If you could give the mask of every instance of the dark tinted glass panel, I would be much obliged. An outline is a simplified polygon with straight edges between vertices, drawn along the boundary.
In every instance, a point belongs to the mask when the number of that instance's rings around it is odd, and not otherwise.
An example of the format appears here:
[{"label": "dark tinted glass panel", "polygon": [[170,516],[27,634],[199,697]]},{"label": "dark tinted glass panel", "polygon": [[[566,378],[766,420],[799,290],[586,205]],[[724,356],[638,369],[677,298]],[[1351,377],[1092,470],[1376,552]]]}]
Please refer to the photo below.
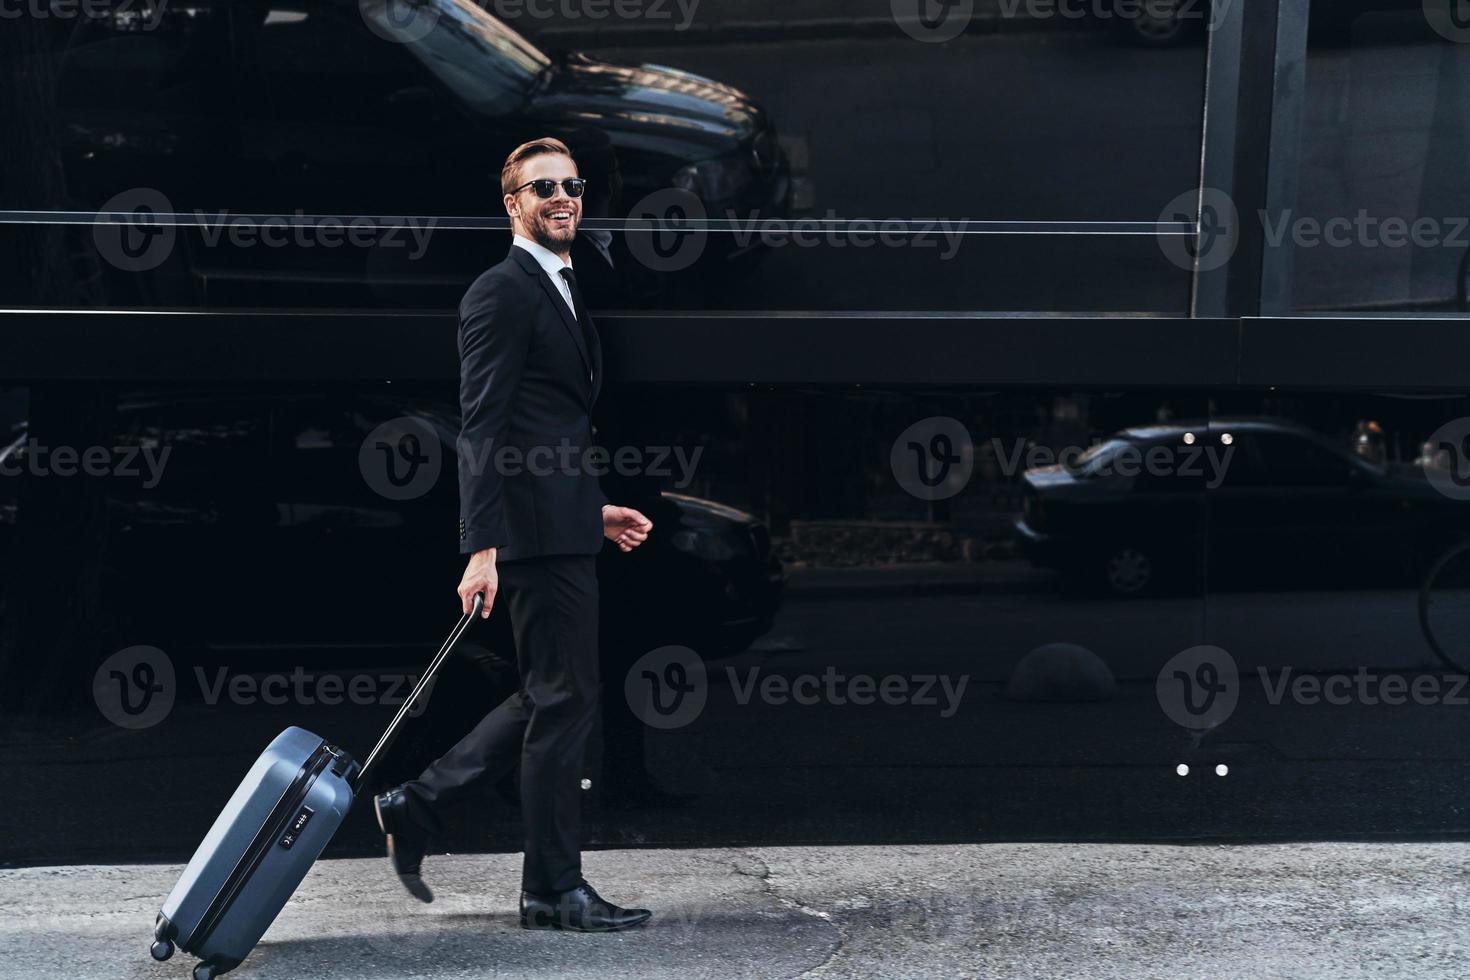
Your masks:
[{"label": "dark tinted glass panel", "polygon": [[211,108],[209,96],[219,94],[208,81],[219,77],[219,62],[228,56],[228,10],[217,3],[189,3],[158,22],[157,28],[121,15],[80,18],[66,35],[60,55],[58,101],[60,109],[82,115],[101,107],[163,117],[179,111],[201,112]]},{"label": "dark tinted glass panel", "polygon": [[[785,222],[746,233],[671,234],[657,244],[645,233],[636,241],[615,240],[605,254],[585,238],[574,247],[573,260],[593,311],[738,311],[938,311],[1008,310],[1180,312],[1188,303],[1190,276],[1167,257],[1152,236],[1101,238],[967,234],[958,226],[927,222],[919,231],[828,231],[813,225]],[[216,307],[286,306],[355,309],[453,309],[478,274],[504,257],[510,235],[437,230],[431,219],[382,231],[338,222],[297,230],[279,222],[265,228],[221,214],[204,231],[146,228],[109,239],[110,244],[133,241],[138,254],[167,256],[158,267],[146,273],[112,275],[109,293],[119,305],[191,305],[203,300]]]},{"label": "dark tinted glass panel", "polygon": [[[597,841],[1266,837],[1457,831],[1447,770],[1463,765],[1459,705],[1470,660],[1470,527],[1466,400],[1250,392],[1210,397],[1172,392],[810,390],[644,390],[623,393],[602,437],[637,461],[609,492],[648,511],[657,528],[647,552],[604,557],[605,736],[590,836]],[[137,507],[110,526],[103,596],[109,653],[137,643],[157,648],[176,672],[176,701],[158,724],[120,734],[97,711],[41,684],[41,724],[69,734],[70,787],[143,779],[162,753],[206,738],[220,784],[161,828],[145,795],[119,792],[103,824],[57,824],[45,835],[6,834],[14,861],[104,853],[173,854],[183,824],[207,825],[234,772],[331,676],[338,700],[312,700],[312,715],[351,746],[368,742],[392,706],[392,689],[438,639],[424,610],[452,592],[461,563],[434,542],[453,536],[451,442],[439,440],[440,471],[416,498],[388,500],[349,438],[315,448],[237,493],[271,521],[182,525]],[[452,416],[452,391],[390,392],[365,388],[259,392],[277,446],[332,428],[390,442],[382,423]],[[503,630],[492,621],[473,640],[397,753],[405,773],[440,752],[514,684]],[[703,675],[703,706],[669,725],[628,692],[669,665],[643,658],[669,645],[686,648]],[[501,790],[491,787],[455,815],[455,847],[518,847]],[[231,430],[248,400],[220,392],[218,425],[178,399],[175,423],[156,413],[172,399],[150,393],[152,425],[171,432]],[[612,790],[631,771],[694,799],[676,809],[628,810]],[[215,500],[168,468],[153,492],[179,506],[216,507]],[[300,671],[305,695],[288,682],[285,706],[260,700],[261,679]],[[369,817],[338,838],[339,854],[377,847]],[[291,489],[300,465],[313,466],[310,498]],[[199,554],[230,554],[230,565],[200,574]],[[6,766],[23,775],[38,764],[23,746]],[[119,507],[126,497],[102,476],[94,486]],[[91,678],[94,659],[57,669]],[[353,421],[337,427],[333,410],[350,404]]]},{"label": "dark tinted glass panel", "polygon": [[[812,840],[1174,836],[1189,828],[1199,801],[1171,767],[1192,756],[1188,736],[1160,710],[1153,690],[1160,664],[1201,640],[1205,473],[1190,460],[1207,429],[1202,397],[1175,392],[643,389],[620,392],[599,424],[601,442],[629,461],[604,481],[610,495],[651,515],[656,530],[645,550],[600,558],[605,735],[588,837],[595,841]],[[452,620],[461,561],[453,552],[457,505],[452,438],[454,387],[400,392],[397,385],[218,392],[216,413],[189,391],[119,399],[117,431],[234,432],[241,418],[266,419],[267,475],[237,482],[238,496],[270,521],[178,524],[136,506],[107,532],[107,587],[101,590],[107,649],[57,671],[89,677],[107,655],[140,644],[174,671],[173,703],[156,723],[119,733],[90,698],[79,704],[41,685],[41,728],[69,733],[74,778],[50,784],[90,792],[111,779],[134,784],[184,745],[209,753],[202,786],[163,826],[148,794],[118,792],[105,815],[55,826],[47,835],[5,834],[7,860],[60,860],[87,854],[168,856],[207,825],[240,769],[284,725],[305,719],[361,752],[440,637],[439,608]],[[517,684],[504,624],[495,617],[475,633],[395,752],[391,766],[408,770],[438,755]],[[644,657],[670,645],[685,648],[706,677],[704,708],[668,725],[649,712],[647,681],[667,665]],[[452,815],[455,848],[519,847],[504,787],[490,787]],[[215,506],[206,490],[176,478],[171,461],[151,492],[179,508]],[[377,853],[370,813],[336,838],[337,853]],[[646,809],[647,785],[693,795],[686,807]],[[413,453],[422,458],[423,484],[383,482]],[[24,775],[43,762],[12,746],[6,770]],[[116,489],[104,479],[68,487],[98,492],[116,508]],[[48,781],[17,777],[19,794]],[[392,426],[421,437],[410,447]]]},{"label": "dark tinted glass panel", "polygon": [[[1234,448],[1223,484],[1209,491],[1208,637],[1214,648],[1186,673],[1196,682],[1215,678],[1219,709],[1207,742],[1232,771],[1221,789],[1249,791],[1261,807],[1260,818],[1286,834],[1443,833],[1461,830],[1452,800],[1464,765],[1466,672],[1470,667],[1470,561],[1464,548],[1470,524],[1464,449],[1470,403],[1462,398],[1407,398],[1274,392],[1221,396],[1215,401],[1211,440],[1230,438]],[[1198,682],[1191,693],[1201,706],[1211,697]]]},{"label": "dark tinted glass panel", "polygon": [[1271,215],[1272,235],[1293,266],[1290,289],[1282,304],[1300,310],[1464,311],[1464,260],[1470,247],[1470,193],[1461,177],[1467,123],[1464,115],[1470,55],[1469,37],[1457,23],[1454,3],[1372,0],[1345,4],[1312,4],[1301,138],[1277,149],[1289,155],[1299,152],[1296,201],[1284,204],[1291,211]]},{"label": "dark tinted glass panel", "polygon": [[[720,3],[633,5],[600,21],[574,5],[428,3],[286,0],[256,4],[167,6],[148,19],[85,18],[52,41],[59,104],[28,109],[52,119],[62,170],[0,189],[6,207],[138,214],[97,231],[56,229],[81,281],[51,283],[43,294],[68,290],[77,305],[439,305],[506,250],[498,171],[509,148],[543,134],[567,138],[593,183],[584,214],[615,234],[626,282],[601,307],[763,309],[1186,311],[1188,273],[1159,250],[1152,222],[1190,219],[1170,204],[1198,182],[1205,44],[1194,7],[1173,26],[1115,15],[1107,5],[980,5],[971,16],[950,7],[936,25],[875,0],[767,6]],[[1016,222],[1003,237],[972,235],[970,267],[936,268],[909,258],[963,222]],[[354,217],[425,219],[398,232],[409,247],[394,255],[377,220],[343,233]],[[703,245],[681,251],[680,218],[711,222]],[[622,241],[650,218],[663,220],[660,245]],[[157,228],[155,212],[180,213],[193,229]],[[961,294],[932,286],[941,275],[967,284]]]}]

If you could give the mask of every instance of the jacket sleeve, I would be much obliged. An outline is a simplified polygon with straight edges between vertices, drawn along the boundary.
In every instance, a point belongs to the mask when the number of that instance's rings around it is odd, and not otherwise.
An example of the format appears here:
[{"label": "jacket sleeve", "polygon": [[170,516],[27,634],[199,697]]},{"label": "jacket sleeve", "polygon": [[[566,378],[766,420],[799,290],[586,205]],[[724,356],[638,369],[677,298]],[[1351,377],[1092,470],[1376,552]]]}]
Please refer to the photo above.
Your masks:
[{"label": "jacket sleeve", "polygon": [[495,466],[495,454],[505,445],[515,395],[525,364],[533,326],[529,311],[516,301],[515,290],[502,280],[487,278],[477,282],[461,303],[458,338],[460,362],[460,401],[462,420],[457,449],[460,502],[460,553],[469,554],[487,549],[504,547],[509,540],[504,509],[504,479]]}]

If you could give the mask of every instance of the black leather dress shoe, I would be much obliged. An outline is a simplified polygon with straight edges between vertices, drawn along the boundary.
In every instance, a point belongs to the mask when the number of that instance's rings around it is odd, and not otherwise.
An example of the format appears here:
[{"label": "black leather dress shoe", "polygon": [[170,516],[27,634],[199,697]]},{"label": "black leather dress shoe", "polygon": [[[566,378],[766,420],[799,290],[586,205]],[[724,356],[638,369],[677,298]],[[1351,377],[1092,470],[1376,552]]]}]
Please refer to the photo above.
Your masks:
[{"label": "black leather dress shoe", "polygon": [[421,878],[421,864],[427,849],[429,835],[410,810],[413,803],[400,786],[374,797],[374,807],[380,829],[386,835],[388,855],[399,879],[412,896],[426,903],[433,902],[433,894]]},{"label": "black leather dress shoe", "polygon": [[644,909],[624,909],[605,901],[585,881],[575,889],[550,896],[539,896],[523,890],[520,901],[521,927],[529,929],[562,929],[586,932],[609,932],[641,925],[651,917],[652,913]]}]

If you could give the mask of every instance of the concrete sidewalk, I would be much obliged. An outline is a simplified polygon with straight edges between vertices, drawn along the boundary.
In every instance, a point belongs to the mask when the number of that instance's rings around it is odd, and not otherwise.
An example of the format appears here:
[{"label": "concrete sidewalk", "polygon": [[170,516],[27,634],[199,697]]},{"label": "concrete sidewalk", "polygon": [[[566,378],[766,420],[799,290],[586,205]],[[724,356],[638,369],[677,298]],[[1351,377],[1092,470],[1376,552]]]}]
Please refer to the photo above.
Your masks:
[{"label": "concrete sidewalk", "polygon": [[[1470,973],[1470,878],[1464,870],[1470,844],[1328,844],[1248,846],[1019,845],[610,851],[588,853],[585,873],[608,899],[655,908],[654,922],[638,932],[597,936],[522,931],[514,916],[519,855],[435,856],[425,866],[439,898],[427,907],[407,899],[380,860],[327,861],[318,865],[252,957],[233,975],[243,978],[657,977],[1332,977],[1463,977]],[[153,916],[180,868],[160,865],[0,870],[0,979],[188,977],[193,960],[182,953],[159,965],[146,954]]]}]

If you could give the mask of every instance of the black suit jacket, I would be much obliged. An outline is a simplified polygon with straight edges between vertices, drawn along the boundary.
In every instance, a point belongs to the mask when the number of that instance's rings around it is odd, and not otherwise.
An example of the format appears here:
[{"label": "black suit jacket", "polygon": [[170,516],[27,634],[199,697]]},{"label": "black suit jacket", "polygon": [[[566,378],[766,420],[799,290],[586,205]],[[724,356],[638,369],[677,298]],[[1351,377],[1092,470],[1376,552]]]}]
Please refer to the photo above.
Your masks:
[{"label": "black suit jacket", "polygon": [[553,555],[595,555],[602,549],[601,506],[607,502],[599,485],[598,470],[607,468],[606,461],[586,455],[594,445],[591,414],[603,380],[602,354],[594,326],[589,321],[590,350],[582,328],[543,269],[526,250],[512,246],[509,257],[477,278],[462,300],[459,313],[460,393],[462,424],[459,440],[460,552],[466,554],[497,547],[497,562]]}]

